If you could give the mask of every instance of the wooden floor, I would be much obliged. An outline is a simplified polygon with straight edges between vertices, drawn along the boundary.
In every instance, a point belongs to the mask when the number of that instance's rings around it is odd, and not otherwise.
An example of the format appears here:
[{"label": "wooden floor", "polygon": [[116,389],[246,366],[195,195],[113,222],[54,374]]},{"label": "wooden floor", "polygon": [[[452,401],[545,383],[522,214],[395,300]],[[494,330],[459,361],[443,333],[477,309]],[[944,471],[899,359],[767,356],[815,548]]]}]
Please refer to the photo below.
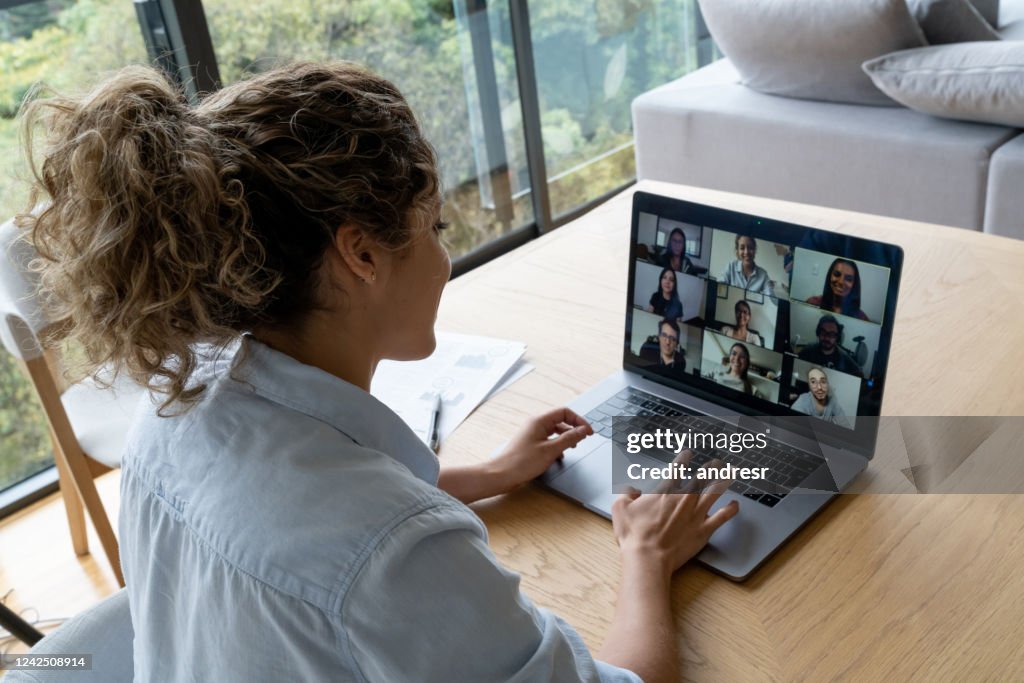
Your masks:
[{"label": "wooden floor", "polygon": [[[69,618],[116,591],[118,586],[98,540],[88,523],[90,554],[78,557],[72,547],[63,501],[58,494],[54,494],[26,509],[0,521],[0,597],[6,595],[5,604],[30,622]],[[95,480],[112,524],[116,530],[119,496],[119,471],[115,470]],[[25,650],[15,641],[0,647],[11,653]],[[39,626],[45,634],[55,626]]]}]

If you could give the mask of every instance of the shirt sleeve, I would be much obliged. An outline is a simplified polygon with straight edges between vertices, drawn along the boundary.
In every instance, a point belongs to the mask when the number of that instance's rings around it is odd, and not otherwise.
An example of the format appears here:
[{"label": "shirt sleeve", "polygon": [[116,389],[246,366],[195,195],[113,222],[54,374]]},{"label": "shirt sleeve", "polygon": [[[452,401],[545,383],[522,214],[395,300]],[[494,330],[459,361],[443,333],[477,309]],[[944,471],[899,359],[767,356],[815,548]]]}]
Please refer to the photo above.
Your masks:
[{"label": "shirt sleeve", "polygon": [[548,681],[579,681],[589,683],[642,683],[635,673],[594,660],[579,635],[567,624],[546,610],[535,607],[519,589],[519,577],[500,566],[488,547],[482,523],[467,509],[453,504],[440,505],[405,518],[388,531],[357,572],[342,604],[339,628],[355,667],[366,681],[395,683],[404,681],[439,682],[461,681],[530,683]]},{"label": "shirt sleeve", "polygon": [[773,282],[767,272],[762,267],[758,266],[763,277],[762,293],[767,296],[774,297],[775,295]]}]

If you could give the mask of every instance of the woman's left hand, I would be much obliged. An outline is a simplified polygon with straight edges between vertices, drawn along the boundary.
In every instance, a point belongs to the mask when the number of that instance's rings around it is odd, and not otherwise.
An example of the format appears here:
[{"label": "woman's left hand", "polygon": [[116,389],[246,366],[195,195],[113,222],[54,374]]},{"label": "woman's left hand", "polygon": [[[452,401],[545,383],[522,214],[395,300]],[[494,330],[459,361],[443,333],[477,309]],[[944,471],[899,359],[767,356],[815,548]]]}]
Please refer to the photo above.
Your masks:
[{"label": "woman's left hand", "polygon": [[438,482],[439,487],[463,502],[468,503],[509,492],[539,476],[567,450],[575,446],[586,437],[594,433],[587,420],[565,407],[552,410],[530,420],[513,438],[496,458],[478,465],[447,467],[441,469]]},{"label": "woman's left hand", "polygon": [[490,463],[495,470],[495,474],[503,484],[504,491],[510,491],[540,476],[557,460],[561,458],[565,450],[575,447],[582,440],[593,433],[593,429],[585,419],[565,406],[547,412],[530,420],[513,438],[499,456]]}]

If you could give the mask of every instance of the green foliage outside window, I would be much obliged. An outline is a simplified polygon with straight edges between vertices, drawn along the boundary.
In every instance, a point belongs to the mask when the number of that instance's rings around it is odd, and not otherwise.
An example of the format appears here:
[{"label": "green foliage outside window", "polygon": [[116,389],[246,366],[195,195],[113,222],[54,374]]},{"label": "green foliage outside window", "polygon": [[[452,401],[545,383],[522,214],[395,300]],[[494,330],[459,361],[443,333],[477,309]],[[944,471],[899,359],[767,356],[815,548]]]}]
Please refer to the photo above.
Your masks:
[{"label": "green foliage outside window", "polygon": [[13,357],[5,353],[0,356],[0,490],[50,465],[51,449],[48,428],[33,390]]}]

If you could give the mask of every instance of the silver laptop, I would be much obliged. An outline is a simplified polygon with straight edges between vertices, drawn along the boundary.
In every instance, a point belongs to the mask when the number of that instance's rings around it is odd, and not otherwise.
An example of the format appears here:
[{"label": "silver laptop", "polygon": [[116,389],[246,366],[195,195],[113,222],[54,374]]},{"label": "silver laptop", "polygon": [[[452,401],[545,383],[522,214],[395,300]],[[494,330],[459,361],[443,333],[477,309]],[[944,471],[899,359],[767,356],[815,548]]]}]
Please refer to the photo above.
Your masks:
[{"label": "silver laptop", "polygon": [[633,205],[622,369],[572,402],[569,407],[588,418],[596,431],[541,476],[542,483],[607,518],[624,484],[650,491],[684,447],[695,452],[689,475],[716,460],[741,472],[713,509],[739,498],[739,516],[720,529],[696,559],[733,580],[743,580],[864,470],[874,454],[903,257],[900,247],[637,191]]}]

